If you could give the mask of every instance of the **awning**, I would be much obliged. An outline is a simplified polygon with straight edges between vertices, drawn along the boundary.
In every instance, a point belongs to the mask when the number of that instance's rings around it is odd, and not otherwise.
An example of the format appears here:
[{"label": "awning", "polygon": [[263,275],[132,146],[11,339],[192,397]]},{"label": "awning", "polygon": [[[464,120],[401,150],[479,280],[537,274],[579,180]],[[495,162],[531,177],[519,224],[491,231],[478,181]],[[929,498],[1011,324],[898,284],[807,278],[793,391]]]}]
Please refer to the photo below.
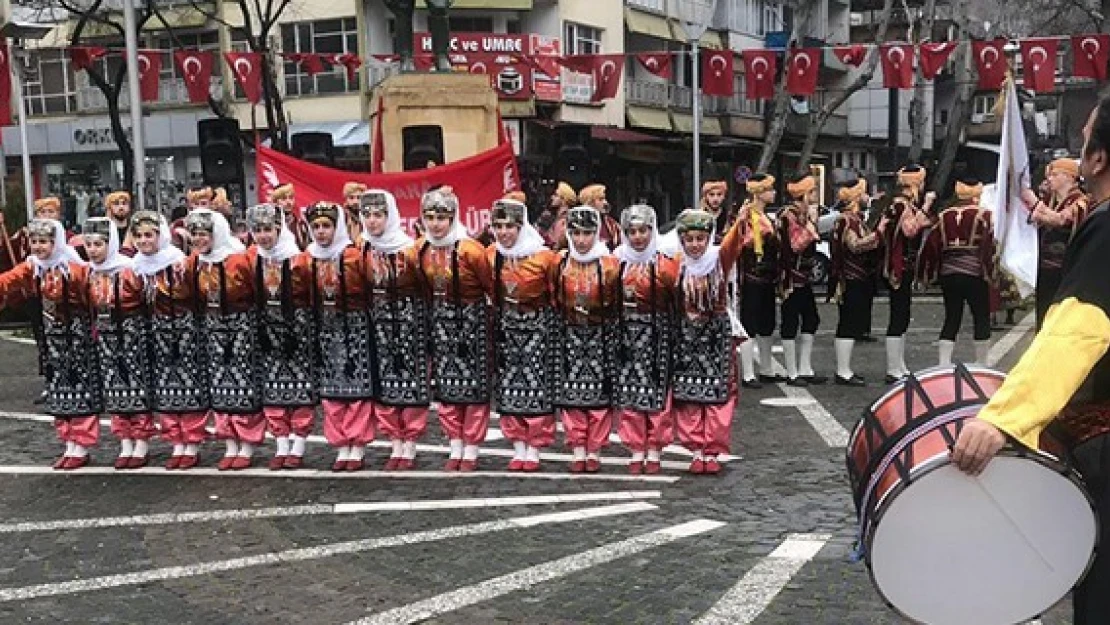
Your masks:
[{"label": "awning", "polygon": [[604,126],[591,126],[591,138],[618,143],[640,143],[659,140],[653,136],[638,132],[621,128]]},{"label": "awning", "polygon": [[[672,113],[674,131],[684,133],[693,133],[693,116],[689,114]],[[708,135],[723,135],[720,119],[715,117],[703,117],[701,121],[701,133]]]},{"label": "awning", "polygon": [[[699,41],[700,46],[705,48],[722,49],[728,47],[724,44],[724,40],[721,33],[717,31],[707,29]],[[675,20],[670,22],[672,29],[672,38],[677,41],[686,42],[688,39],[684,28],[680,21]]]},{"label": "awning", "polygon": [[656,15],[639,11],[626,6],[624,12],[625,21],[628,31],[666,40],[674,39],[669,22],[666,18]]},{"label": "awning", "polygon": [[626,112],[627,122],[629,126],[658,130],[662,130],[669,131],[673,129],[672,123],[669,115],[666,110],[634,106],[628,106]]},{"label": "awning", "polygon": [[[479,9],[502,10],[531,10],[533,7],[533,0],[455,0],[451,8],[454,9]],[[417,0],[416,7],[422,9],[426,8],[425,0]]]},{"label": "awning", "polygon": [[533,117],[535,114],[535,107],[534,100],[529,99],[527,100],[500,100],[499,107],[503,118],[516,118]]},{"label": "awning", "polygon": [[332,134],[334,147],[365,146],[370,144],[370,122],[362,121],[360,122],[322,122],[293,124],[289,125],[289,136],[304,132],[322,132]]},{"label": "awning", "polygon": [[973,141],[969,141],[964,144],[964,147],[988,151],[996,154],[1000,154],[1000,147],[999,145]]}]

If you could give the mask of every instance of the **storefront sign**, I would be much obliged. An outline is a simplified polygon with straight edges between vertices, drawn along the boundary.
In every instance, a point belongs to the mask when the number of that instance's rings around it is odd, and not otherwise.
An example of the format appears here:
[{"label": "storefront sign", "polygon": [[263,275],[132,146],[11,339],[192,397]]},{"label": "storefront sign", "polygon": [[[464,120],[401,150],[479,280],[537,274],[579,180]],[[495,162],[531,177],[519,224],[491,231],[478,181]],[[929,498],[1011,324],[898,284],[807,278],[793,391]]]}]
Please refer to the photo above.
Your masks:
[{"label": "storefront sign", "polygon": [[[522,100],[536,98],[559,101],[559,75],[552,77],[536,70],[523,57],[536,54],[558,54],[559,42],[557,38],[509,33],[452,33],[449,48],[451,65],[458,71],[490,75],[491,84],[502,99]],[[432,53],[431,35],[427,33],[416,33],[418,54]]]},{"label": "storefront sign", "polygon": [[[73,142],[78,146],[86,148],[103,147],[115,146],[115,141],[111,128],[76,128],[73,132]],[[125,133],[130,139],[131,135],[130,129],[125,129]]]}]

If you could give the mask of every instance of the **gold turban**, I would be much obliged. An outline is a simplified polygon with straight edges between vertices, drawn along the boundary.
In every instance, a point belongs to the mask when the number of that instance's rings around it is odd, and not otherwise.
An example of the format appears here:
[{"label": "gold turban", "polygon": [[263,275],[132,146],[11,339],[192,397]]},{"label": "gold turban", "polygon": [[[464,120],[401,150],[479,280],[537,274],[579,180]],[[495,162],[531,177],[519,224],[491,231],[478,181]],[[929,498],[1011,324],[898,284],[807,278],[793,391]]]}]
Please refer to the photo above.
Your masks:
[{"label": "gold turban", "polygon": [[867,187],[867,180],[861,177],[853,186],[843,186],[838,189],[838,199],[843,202],[850,203],[858,203],[862,197],[866,193]]},{"label": "gold turban", "polygon": [[271,201],[275,201],[293,197],[294,193],[294,187],[290,182],[276,187],[275,187],[271,193]]},{"label": "gold turban", "polygon": [[927,172],[922,166],[915,169],[902,168],[898,171],[897,177],[898,183],[902,185],[913,185],[920,186],[925,183]]},{"label": "gold turban", "polygon": [[1050,175],[1058,171],[1066,173],[1077,179],[1079,178],[1079,172],[1078,163],[1075,159],[1067,158],[1060,158],[1051,162],[1048,167],[1048,174]]},{"label": "gold turban", "polygon": [[346,182],[343,187],[343,193],[344,197],[355,194],[360,195],[366,192],[368,188],[365,184],[357,182]]},{"label": "gold turban", "polygon": [[51,208],[58,211],[61,211],[61,201],[55,196],[46,196],[48,197],[41,198],[34,201],[34,212],[36,213],[41,210]]},{"label": "gold turban", "polygon": [[971,200],[976,200],[982,195],[983,185],[980,183],[970,184],[957,180],[955,184],[955,193],[957,198],[964,201]]},{"label": "gold turban", "polygon": [[807,193],[816,188],[816,180],[814,176],[809,175],[796,182],[792,182],[788,183],[786,188],[788,193],[791,197],[799,200],[804,199]]},{"label": "gold turban", "polygon": [[128,202],[132,200],[129,192],[120,190],[121,191],[114,191],[108,194],[105,198],[105,205],[111,205],[122,199]]},{"label": "gold turban", "polygon": [[191,204],[198,201],[203,200],[211,201],[213,197],[213,190],[209,187],[203,187],[201,188],[189,190],[186,195],[187,202]]},{"label": "gold turban", "polygon": [[769,191],[774,189],[775,181],[774,176],[768,175],[764,175],[759,179],[750,179],[746,184],[746,189],[749,194],[755,195]]},{"label": "gold turban", "polygon": [[581,205],[588,205],[592,202],[603,197],[606,193],[606,189],[605,185],[597,184],[593,184],[585,187],[579,192],[578,200]]},{"label": "gold turban", "polygon": [[566,182],[559,182],[555,191],[555,193],[564,203],[568,207],[575,205],[577,202],[578,195],[574,189]]},{"label": "gold turban", "polygon": [[707,181],[702,185],[701,192],[702,197],[705,197],[710,191],[718,191],[726,194],[728,190],[728,185],[726,181],[720,180],[710,180],[712,181]]}]

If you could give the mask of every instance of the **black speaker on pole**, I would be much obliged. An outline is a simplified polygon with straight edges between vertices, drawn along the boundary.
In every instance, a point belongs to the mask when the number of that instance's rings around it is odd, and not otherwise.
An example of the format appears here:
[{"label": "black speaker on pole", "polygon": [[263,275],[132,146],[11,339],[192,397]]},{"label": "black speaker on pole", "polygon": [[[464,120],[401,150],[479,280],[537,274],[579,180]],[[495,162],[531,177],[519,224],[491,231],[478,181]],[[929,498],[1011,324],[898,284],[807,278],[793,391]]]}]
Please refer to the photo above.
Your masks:
[{"label": "black speaker on pole", "polygon": [[230,118],[214,118],[198,121],[198,136],[202,165],[202,175],[207,185],[223,185],[243,181],[243,154],[238,121]]},{"label": "black speaker on pole", "polygon": [[590,151],[591,127],[584,124],[558,127],[555,134],[555,149],[554,160],[556,179],[566,182],[576,189],[580,189],[591,182],[591,173],[592,159]]},{"label": "black speaker on pole", "polygon": [[291,149],[293,156],[302,160],[325,166],[334,167],[335,163],[333,137],[331,133],[323,132],[301,132],[292,135],[291,142]]},{"label": "black speaker on pole", "polygon": [[441,126],[435,125],[422,125],[418,126],[408,126],[402,129],[403,171],[426,169],[429,163],[433,163],[438,166],[445,164],[445,157],[443,143],[443,131]]}]

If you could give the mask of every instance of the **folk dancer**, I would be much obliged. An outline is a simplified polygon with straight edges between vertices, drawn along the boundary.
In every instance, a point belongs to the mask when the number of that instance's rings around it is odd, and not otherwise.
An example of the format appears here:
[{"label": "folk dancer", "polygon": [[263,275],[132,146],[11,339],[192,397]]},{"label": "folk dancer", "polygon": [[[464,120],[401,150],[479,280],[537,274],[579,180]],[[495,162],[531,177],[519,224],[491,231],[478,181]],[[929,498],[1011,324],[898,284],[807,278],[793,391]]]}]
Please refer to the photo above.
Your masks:
[{"label": "folk dancer", "polygon": [[332,471],[360,471],[365,465],[364,458],[367,445],[373,440],[375,431],[373,400],[375,396],[372,338],[364,290],[364,273],[361,254],[349,238],[341,205],[320,201],[306,210],[312,241],[307,250],[310,257],[313,312],[316,331],[316,383],[324,416],[324,433],[329,444],[338,451]]},{"label": "folk dancer", "polygon": [[578,201],[579,205],[593,208],[598,211],[602,221],[599,231],[599,238],[607,247],[610,251],[621,243],[621,231],[619,223],[610,213],[611,207],[607,200],[606,185],[592,184],[585,187],[579,192]]},{"label": "folk dancer", "polygon": [[687,209],[678,216],[677,225],[683,248],[677,288],[678,304],[675,338],[674,365],[672,377],[675,422],[680,443],[694,454],[688,471],[695,474],[716,474],[720,472],[719,454],[729,453],[732,421],[738,398],[735,361],[731,354],[732,346],[727,290],[729,267],[735,266],[741,251],[743,219],[737,219],[725,234],[719,246],[711,243],[716,219],[707,211]]},{"label": "folk dancer", "polygon": [[99,437],[98,413],[104,408],[90,331],[88,296],[88,266],[66,242],[65,230],[60,221],[50,219],[34,219],[26,226],[31,255],[13,269],[0,275],[0,310],[32,298],[40,301],[43,332],[43,350],[47,370],[45,412],[53,417],[56,434],[66,446],[65,451],[54,463],[54,469],[72,470],[89,464],[89,448],[95,445]]},{"label": "folk dancer", "polygon": [[678,262],[658,252],[657,216],[653,206],[633,205],[621,212],[622,242],[613,253],[620,263],[621,288],[618,292],[619,301],[618,314],[619,341],[617,362],[616,405],[619,409],[618,433],[622,442],[631,452],[630,474],[654,474],[660,471],[662,449],[674,440],[674,422],[672,410],[671,377],[673,342],[672,336],[678,276]]},{"label": "folk dancer", "polygon": [[360,212],[360,204],[362,196],[366,193],[368,187],[364,184],[359,182],[346,182],[343,187],[344,205],[344,214],[347,221],[348,233],[355,245],[361,248],[363,243],[361,227]]},{"label": "folk dancer", "polygon": [[[819,240],[816,209],[818,198],[817,179],[811,175],[805,175],[787,184],[787,192],[793,202],[783,209],[778,219],[778,238],[782,242],[780,256],[780,288],[783,298],[781,306],[781,335],[788,386],[807,386],[811,384],[822,384],[828,379],[815,374],[812,364],[812,352],[820,320],[812,283],[812,273],[816,258],[816,244]],[[801,333],[799,338],[799,320]]]},{"label": "folk dancer", "polygon": [[577,193],[568,183],[559,181],[549,200],[549,205],[537,222],[536,227],[545,238],[545,244],[552,249],[557,249],[565,239],[566,231],[566,214],[569,209],[577,204]]},{"label": "folk dancer", "polygon": [[990,286],[995,254],[994,235],[990,211],[979,206],[983,185],[973,178],[965,177],[955,181],[956,201],[939,213],[936,225],[926,238],[918,264],[917,279],[925,287],[939,279],[943,295],[945,315],[938,346],[939,365],[951,365],[965,304],[970,307],[973,318],[976,363],[985,364],[991,336],[990,305]]},{"label": "folk dancer", "polygon": [[385,470],[409,470],[414,467],[417,441],[425,434],[431,394],[429,374],[428,305],[425,284],[419,270],[414,240],[404,232],[395,198],[390,192],[373,188],[361,195],[359,208],[363,241],[362,254],[367,283],[367,298],[373,337],[378,392],[374,407],[378,429],[389,438],[392,448]]},{"label": "folk dancer", "polygon": [[[1099,533],[1104,536],[1110,531],[1110,429],[1110,359],[1106,356],[1110,342],[1110,285],[1104,270],[1110,263],[1110,203],[1104,198],[1110,198],[1110,100],[1103,97],[1092,112],[1083,130],[1084,142],[1079,169],[1093,197],[1103,198],[1075,231],[1063,261],[1061,279],[1039,333],[1004,382],[974,419],[966,421],[951,456],[958,467],[972,475],[980,475],[994,455],[1011,440],[1035,450],[1046,425],[1069,447],[1070,460],[1084,478],[1099,520]],[[1098,548],[1082,582],[1072,592],[1073,622],[1078,625],[1110,623],[1110,553]]]},{"label": "folk dancer", "polygon": [[882,216],[893,226],[884,231],[882,251],[883,258],[882,275],[889,290],[890,315],[886,336],[887,384],[893,384],[910,373],[905,361],[905,335],[911,319],[912,280],[916,251],[921,230],[929,221],[929,216],[935,197],[935,192],[924,193],[927,170],[917,165],[909,165],[899,170],[897,177],[897,194]]},{"label": "folk dancer", "polygon": [[862,178],[855,181],[847,181],[838,188],[838,198],[843,206],[834,226],[831,248],[830,296],[838,303],[838,320],[835,337],[836,374],[834,380],[837,385],[866,386],[865,380],[853,372],[851,359],[855,341],[867,332],[873,298],[873,289],[878,263],[878,251],[887,222],[881,219],[878,231],[870,231],[862,215],[862,204],[868,201],[866,180]]},{"label": "folk dancer", "polygon": [[[215,195],[211,187],[205,186],[186,190],[186,203],[188,212],[201,209],[210,209]],[[171,230],[173,237],[173,244],[186,254],[191,253],[191,237],[185,222],[187,217],[182,217],[171,223]]]},{"label": "folk dancer", "polygon": [[131,235],[138,251],[132,269],[143,281],[144,342],[149,356],[149,380],[151,408],[159,416],[161,438],[174,446],[165,468],[187,470],[198,465],[199,444],[205,440],[207,416],[210,406],[207,371],[204,367],[204,344],[197,312],[193,267],[181,250],[172,244],[169,226],[157,212],[139,211],[132,216]]},{"label": "folk dancer", "polygon": [[196,209],[185,219],[195,253],[190,259],[203,342],[209,382],[210,407],[214,415],[216,438],[225,441],[225,454],[218,464],[219,470],[239,470],[251,467],[254,450],[264,442],[265,422],[262,412],[262,396],[257,373],[257,323],[253,267],[241,242],[234,236],[223,214],[211,209]]},{"label": "folk dancer", "polygon": [[493,311],[495,375],[492,398],[500,413],[501,430],[514,447],[514,455],[508,466],[509,471],[538,471],[540,467],[540,450],[551,445],[555,436],[553,363],[556,334],[550,296],[549,276],[560,257],[545,246],[543,238],[529,222],[525,203],[503,199],[493,203],[491,220],[495,241],[487,250],[488,260],[493,269]]},{"label": "folk dancer", "polygon": [[760,388],[762,384],[785,381],[774,373],[774,360],[771,355],[773,336],[776,324],[776,293],[781,242],[772,222],[764,210],[775,201],[775,177],[758,172],[747,181],[746,186],[749,197],[740,210],[736,221],[740,224],[741,248],[736,269],[739,293],[740,320],[743,327],[758,343],[760,359],[759,376],[755,379],[754,348],[752,341],[745,341],[740,345],[742,365],[745,374],[753,377],[742,381],[745,387]]},{"label": "folk dancer", "polygon": [[1040,329],[1062,277],[1062,268],[1067,247],[1089,212],[1089,197],[1079,189],[1079,168],[1075,159],[1063,158],[1051,162],[1047,169],[1047,181],[1052,197],[1047,203],[1041,200],[1030,190],[1025,190],[1021,196],[1030,212],[1029,220],[1038,227],[1040,237],[1038,258],[1037,281],[1035,292],[1037,329]]},{"label": "folk dancer", "polygon": [[619,265],[599,236],[603,215],[591,206],[578,206],[567,212],[568,248],[553,268],[551,278],[559,320],[555,370],[556,404],[560,407],[567,444],[572,450],[571,472],[597,472],[600,467],[600,451],[608,445],[612,426],[616,356],[615,310],[620,286]]},{"label": "folk dancer", "polygon": [[419,267],[430,289],[431,303],[431,373],[435,391],[434,399],[439,402],[438,415],[441,428],[449,441],[450,453],[444,469],[448,471],[476,471],[481,442],[485,441],[489,425],[491,379],[489,323],[489,312],[486,299],[492,288],[489,261],[481,245],[469,237],[459,215],[459,200],[448,186],[424,194],[421,203],[421,221],[425,235],[417,241]]},{"label": "folk dancer", "polygon": [[132,212],[132,205],[130,192],[120,190],[109,193],[105,198],[106,215],[116,230],[120,254],[131,258],[137,253],[130,235],[130,220]]},{"label": "folk dancer", "polygon": [[141,279],[131,271],[132,259],[121,253],[118,232],[113,220],[107,217],[93,217],[84,222],[83,232],[90,268],[88,284],[90,305],[93,317],[92,335],[103,393],[105,411],[110,415],[112,432],[120,442],[120,452],[114,464],[116,469],[140,468],[147,465],[150,440],[156,436],[157,431],[151,410],[149,390],[147,384],[149,369],[148,356],[144,340],[142,312],[143,284]]},{"label": "folk dancer", "polygon": [[257,369],[261,385],[263,413],[267,429],[276,442],[276,452],[267,465],[270,470],[302,468],[307,436],[313,431],[317,397],[313,367],[313,313],[310,284],[312,279],[309,257],[301,252],[286,225],[281,210],[271,203],[250,207],[246,215],[254,243],[248,251],[255,281],[255,308],[259,326],[257,343],[258,355]]},{"label": "folk dancer", "polygon": [[278,206],[285,217],[287,228],[293,233],[298,246],[302,250],[306,248],[311,241],[308,223],[305,218],[303,209],[297,205],[294,184],[286,183],[273,189],[270,195],[270,202]]},{"label": "folk dancer", "polygon": [[[728,193],[728,182],[723,180],[709,180],[702,183],[701,194],[698,208],[709,213],[714,216],[716,225],[714,237],[714,243],[719,244],[720,240],[727,228],[728,214],[723,210]],[[681,250],[681,244],[676,227],[659,237],[658,247],[660,252],[674,259]]]}]

